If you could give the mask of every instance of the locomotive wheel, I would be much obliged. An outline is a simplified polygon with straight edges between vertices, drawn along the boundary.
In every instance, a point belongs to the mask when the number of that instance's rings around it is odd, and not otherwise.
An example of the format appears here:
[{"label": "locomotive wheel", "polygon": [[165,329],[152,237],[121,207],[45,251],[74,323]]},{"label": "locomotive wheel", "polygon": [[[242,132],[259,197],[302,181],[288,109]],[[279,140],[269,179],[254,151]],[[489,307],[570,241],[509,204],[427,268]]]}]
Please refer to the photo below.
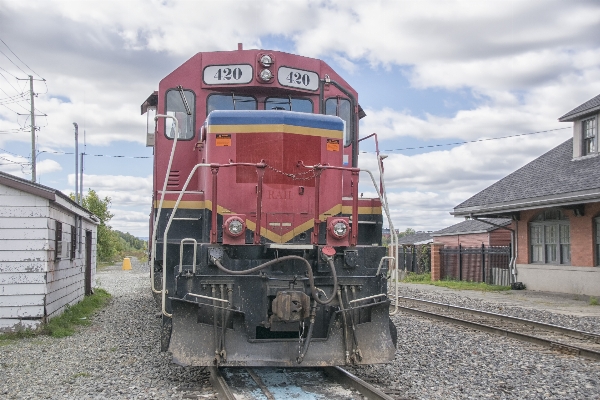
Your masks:
[{"label": "locomotive wheel", "polygon": [[163,315],[162,317],[161,336],[161,352],[165,352],[168,350],[170,342],[172,330],[172,319]]},{"label": "locomotive wheel", "polygon": [[395,348],[397,348],[397,329],[391,318],[389,318],[389,323],[390,335]]}]

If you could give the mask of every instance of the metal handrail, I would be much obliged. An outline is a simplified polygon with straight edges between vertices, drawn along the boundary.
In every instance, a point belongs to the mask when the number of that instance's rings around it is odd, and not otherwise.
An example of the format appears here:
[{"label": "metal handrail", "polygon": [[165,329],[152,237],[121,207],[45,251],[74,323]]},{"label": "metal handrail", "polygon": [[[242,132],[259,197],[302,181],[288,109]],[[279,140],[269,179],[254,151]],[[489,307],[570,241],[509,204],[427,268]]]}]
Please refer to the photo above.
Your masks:
[{"label": "metal handrail", "polygon": [[[174,116],[159,114],[154,117],[156,122],[159,118],[172,118],[175,124],[175,132],[174,139],[168,164],[158,209],[153,225],[153,229],[151,241],[152,248],[150,262],[150,272],[151,286],[153,293],[161,293],[163,292],[155,289],[154,280],[154,264],[156,253],[156,238],[157,228],[161,213],[167,184],[170,173],[179,134],[178,120]],[[163,270],[164,268],[164,259],[163,261]],[[154,203],[151,207],[154,208]]]},{"label": "metal handrail", "polygon": [[194,275],[196,272],[196,265],[197,247],[197,243],[196,239],[192,238],[185,238],[181,240],[180,245],[180,254],[179,273],[181,274],[183,270],[183,264],[182,266],[183,258],[183,248],[184,244],[188,242],[194,244],[193,262],[192,266],[193,264],[192,270]]}]

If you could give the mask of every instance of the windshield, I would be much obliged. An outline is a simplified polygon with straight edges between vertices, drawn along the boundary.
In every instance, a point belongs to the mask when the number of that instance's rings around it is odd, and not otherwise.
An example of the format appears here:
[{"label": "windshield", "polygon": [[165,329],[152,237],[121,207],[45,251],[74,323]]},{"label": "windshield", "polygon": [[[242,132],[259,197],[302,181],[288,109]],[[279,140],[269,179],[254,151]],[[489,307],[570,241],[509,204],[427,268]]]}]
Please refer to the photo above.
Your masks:
[{"label": "windshield", "polygon": [[338,98],[331,98],[326,100],[326,115],[332,115],[340,117],[344,122],[344,145],[347,146],[351,144],[351,138],[349,134],[350,125],[351,111],[350,101],[346,99]]},{"label": "windshield", "polygon": [[214,110],[257,110],[257,101],[255,98],[248,96],[238,96],[234,94],[213,94],[208,97],[207,104],[207,115]]},{"label": "windshield", "polygon": [[286,97],[288,98],[280,98],[274,97],[272,98],[267,98],[265,102],[265,110],[282,110],[309,113],[313,113],[313,106],[312,102],[308,99]]}]

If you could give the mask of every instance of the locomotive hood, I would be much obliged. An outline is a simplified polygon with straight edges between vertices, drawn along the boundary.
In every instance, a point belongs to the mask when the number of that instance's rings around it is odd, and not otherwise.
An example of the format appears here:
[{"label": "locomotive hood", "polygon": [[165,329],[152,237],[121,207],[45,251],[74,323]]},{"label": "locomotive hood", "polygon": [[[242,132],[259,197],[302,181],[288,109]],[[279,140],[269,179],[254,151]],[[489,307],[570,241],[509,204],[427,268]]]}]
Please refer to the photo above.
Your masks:
[{"label": "locomotive hood", "polygon": [[236,131],[241,133],[239,125],[247,125],[244,131],[251,132],[267,132],[300,133],[297,128],[307,128],[310,130],[303,130],[312,136],[319,136],[335,138],[341,138],[344,128],[344,121],[340,118],[336,116],[303,113],[291,111],[274,110],[242,110],[230,111],[218,110],[210,113],[207,119],[208,133],[225,133],[230,126],[236,126]]}]

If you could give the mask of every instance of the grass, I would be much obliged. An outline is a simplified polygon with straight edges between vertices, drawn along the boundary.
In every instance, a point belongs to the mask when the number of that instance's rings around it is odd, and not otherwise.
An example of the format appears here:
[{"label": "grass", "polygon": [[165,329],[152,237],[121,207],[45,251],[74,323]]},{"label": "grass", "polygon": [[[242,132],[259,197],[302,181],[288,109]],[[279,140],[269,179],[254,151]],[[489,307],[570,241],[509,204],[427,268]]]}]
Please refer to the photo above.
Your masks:
[{"label": "grass", "polygon": [[0,346],[22,338],[29,338],[41,335],[46,335],[58,338],[69,336],[75,333],[78,326],[90,325],[89,317],[95,312],[106,304],[111,295],[103,289],[97,288],[94,294],[86,297],[80,302],[72,306],[66,308],[61,315],[54,318],[36,330],[29,329],[21,331],[0,334]]},{"label": "grass", "polygon": [[510,286],[491,285],[486,283],[450,280],[431,281],[431,274],[429,273],[419,274],[413,273],[409,273],[402,282],[422,284],[426,284],[453,289],[460,290],[496,291],[505,291],[510,290]]},{"label": "grass", "polygon": [[595,306],[599,305],[599,302],[597,298],[595,297],[590,297],[589,302],[590,305]]}]

